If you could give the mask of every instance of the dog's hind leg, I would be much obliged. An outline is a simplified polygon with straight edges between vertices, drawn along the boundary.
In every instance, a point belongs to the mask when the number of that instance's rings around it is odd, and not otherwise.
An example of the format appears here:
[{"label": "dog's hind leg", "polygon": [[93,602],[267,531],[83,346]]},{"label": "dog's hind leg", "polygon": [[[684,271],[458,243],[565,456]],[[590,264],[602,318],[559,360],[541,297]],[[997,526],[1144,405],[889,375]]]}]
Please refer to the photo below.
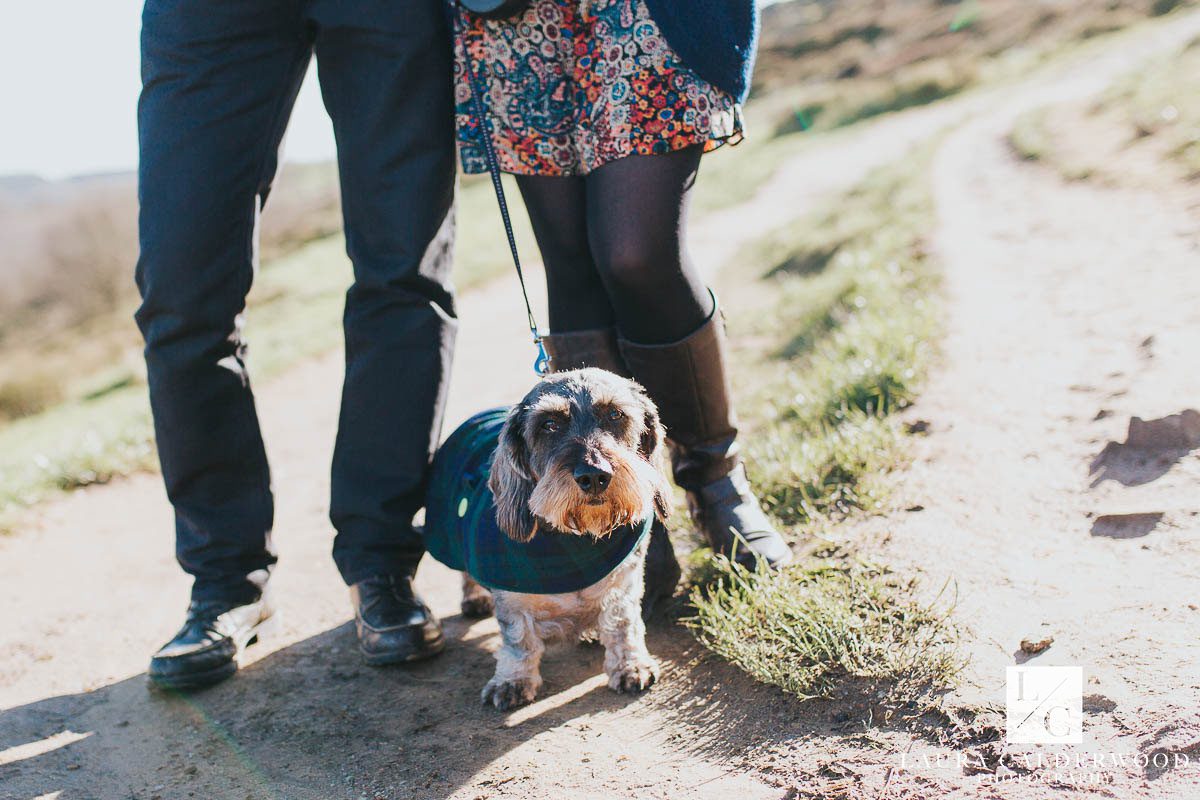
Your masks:
[{"label": "dog's hind leg", "polygon": [[526,704],[533,701],[542,684],[539,668],[545,645],[537,632],[533,617],[509,596],[507,604],[504,592],[496,595],[496,615],[503,643],[495,655],[496,661],[496,671],[481,693],[482,702],[504,710]]},{"label": "dog's hind leg", "polygon": [[494,611],[494,601],[490,592],[471,577],[468,573],[464,572],[462,576],[462,588],[461,611],[465,617],[476,619],[484,618],[492,615]]},{"label": "dog's hind leg", "polygon": [[645,643],[646,628],[641,615],[642,564],[638,563],[625,580],[619,582],[603,600],[597,626],[600,639],[606,650],[604,669],[611,689],[622,692],[635,692],[647,689],[658,679],[659,665],[649,653]]}]

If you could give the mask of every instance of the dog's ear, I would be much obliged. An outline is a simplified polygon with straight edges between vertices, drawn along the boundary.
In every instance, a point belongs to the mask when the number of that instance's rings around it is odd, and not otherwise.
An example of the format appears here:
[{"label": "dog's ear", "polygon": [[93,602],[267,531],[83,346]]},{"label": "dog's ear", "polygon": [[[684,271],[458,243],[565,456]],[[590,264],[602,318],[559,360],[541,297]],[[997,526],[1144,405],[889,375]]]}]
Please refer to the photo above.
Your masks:
[{"label": "dog's ear", "polygon": [[498,444],[492,459],[489,486],[494,498],[497,524],[506,535],[519,542],[528,542],[536,533],[536,521],[529,507],[534,481],[530,467],[524,431],[528,410],[521,404],[511,410],[501,431]]},{"label": "dog's ear", "polygon": [[654,491],[654,511],[658,518],[663,522],[667,522],[671,515],[673,508],[673,504],[671,498],[671,490],[665,476],[658,470],[659,479],[656,483]]},{"label": "dog's ear", "polygon": [[644,390],[639,387],[637,394],[643,410],[643,429],[639,444],[639,452],[647,461],[658,466],[658,462],[661,457],[661,448],[665,439],[664,429],[660,421],[657,409]]},{"label": "dog's ear", "polygon": [[639,452],[654,468],[657,478],[654,491],[654,507],[656,515],[664,522],[668,519],[672,511],[671,490],[666,478],[665,469],[666,463],[664,442],[665,432],[658,415],[657,409],[643,389],[639,393],[639,398],[643,406],[643,431],[639,444]]}]

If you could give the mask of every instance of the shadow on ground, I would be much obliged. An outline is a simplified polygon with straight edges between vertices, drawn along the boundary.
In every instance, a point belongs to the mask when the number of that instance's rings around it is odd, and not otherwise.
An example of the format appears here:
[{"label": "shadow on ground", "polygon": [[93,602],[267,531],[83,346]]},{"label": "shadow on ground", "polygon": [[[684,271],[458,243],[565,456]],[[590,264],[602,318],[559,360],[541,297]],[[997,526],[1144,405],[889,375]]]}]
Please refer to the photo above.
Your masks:
[{"label": "shadow on ground", "polygon": [[[1157,419],[1145,420],[1135,416],[1131,418],[1125,442],[1109,441],[1089,466],[1093,488],[1108,480],[1114,480],[1125,486],[1138,486],[1152,482],[1169,472],[1174,465],[1200,447],[1200,413],[1193,409],[1186,409],[1178,413]],[[1095,535],[1108,536],[1112,534],[1094,531]]]},{"label": "shadow on ground", "polygon": [[[633,699],[613,694],[602,685],[550,710],[507,728],[505,715],[480,705],[478,692],[491,674],[493,659],[485,644],[492,634],[473,634],[468,621],[458,616],[445,621],[451,640],[442,658],[407,668],[375,669],[360,664],[350,623],[287,647],[245,667],[235,679],[191,696],[149,690],[143,674],[90,692],[51,698],[0,713],[0,797],[31,798],[60,791],[56,800],[83,798],[231,798],[442,797],[454,791],[494,759],[528,739],[571,718],[620,707]],[[547,695],[563,691],[600,672],[600,649],[581,647],[576,655],[556,658],[546,669]]]},{"label": "shadow on ground", "polygon": [[481,706],[477,692],[491,675],[494,634],[458,616],[444,621],[451,642],[442,658],[408,668],[374,669],[359,663],[352,627],[347,623],[285,648],[245,667],[234,680],[190,696],[149,690],[143,674],[85,693],[54,697],[0,713],[0,796],[7,798],[179,798],[434,798],[445,797],[473,781],[484,796],[502,793],[503,779],[479,780],[479,773],[503,755],[548,730],[570,724],[604,736],[622,735],[604,715],[655,714],[655,729],[669,730],[669,747],[726,765],[728,772],[740,772],[748,757],[790,742],[815,738],[848,739],[861,734],[865,725],[924,730],[931,739],[944,720],[891,708],[891,722],[884,721],[878,686],[846,686],[838,700],[801,702],[772,687],[757,683],[703,649],[681,626],[662,620],[651,627],[648,645],[664,662],[663,681],[644,699],[611,693],[599,679],[604,654],[599,646],[571,646],[547,659],[544,669],[546,703],[508,715]]}]

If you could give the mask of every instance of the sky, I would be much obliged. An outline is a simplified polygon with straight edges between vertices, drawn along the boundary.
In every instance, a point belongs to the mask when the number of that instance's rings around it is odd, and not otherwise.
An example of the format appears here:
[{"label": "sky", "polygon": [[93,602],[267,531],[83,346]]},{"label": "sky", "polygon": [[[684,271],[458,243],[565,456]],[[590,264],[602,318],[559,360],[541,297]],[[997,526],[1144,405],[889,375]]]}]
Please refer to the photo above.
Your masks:
[{"label": "sky", "polygon": [[[140,84],[138,42],[142,2],[138,0],[0,0],[0,101],[4,116],[0,120],[0,174],[33,174],[52,179],[82,174],[134,170],[137,161],[136,106]],[[322,161],[334,157],[332,128],[321,103],[311,66],[291,121],[284,150],[286,161]]]},{"label": "sky", "polygon": [[[137,158],[136,107],[140,85],[139,64],[140,0],[0,0],[0,105],[0,175],[32,173],[50,179],[82,174],[135,170]],[[328,160],[334,156],[333,131],[317,90],[311,66],[289,128],[284,158],[302,161]]]}]

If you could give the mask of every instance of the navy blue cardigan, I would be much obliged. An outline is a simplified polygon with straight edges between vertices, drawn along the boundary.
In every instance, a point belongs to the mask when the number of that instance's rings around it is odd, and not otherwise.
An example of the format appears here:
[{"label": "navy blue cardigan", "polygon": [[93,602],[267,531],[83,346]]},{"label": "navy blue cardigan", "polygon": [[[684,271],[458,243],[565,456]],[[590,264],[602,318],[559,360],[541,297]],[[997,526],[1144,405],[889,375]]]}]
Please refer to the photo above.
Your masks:
[{"label": "navy blue cardigan", "polygon": [[713,85],[742,101],[749,91],[758,35],[758,13],[756,0],[645,0],[652,17],[673,49],[690,69]]}]

